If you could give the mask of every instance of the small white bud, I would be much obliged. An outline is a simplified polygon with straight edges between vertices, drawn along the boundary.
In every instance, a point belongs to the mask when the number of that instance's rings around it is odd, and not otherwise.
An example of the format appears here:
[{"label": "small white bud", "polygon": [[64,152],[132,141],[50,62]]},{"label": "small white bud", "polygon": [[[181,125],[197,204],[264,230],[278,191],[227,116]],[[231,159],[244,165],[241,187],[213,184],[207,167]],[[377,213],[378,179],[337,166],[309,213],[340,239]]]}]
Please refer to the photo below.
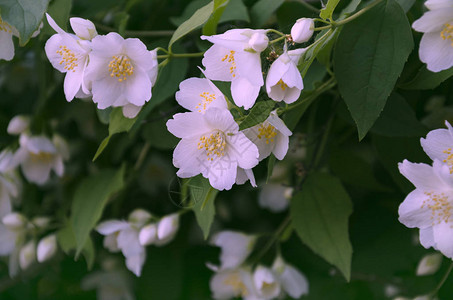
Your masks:
[{"label": "small white bud", "polygon": [[176,234],[179,228],[179,214],[175,213],[164,217],[160,220],[157,226],[157,236],[158,240],[156,242],[157,245],[162,245],[166,244],[172,240]]},{"label": "small white bud", "polygon": [[156,241],[157,237],[157,225],[155,224],[148,224],[141,229],[139,235],[139,243],[143,246],[144,246],[152,244]]},{"label": "small white bud", "polygon": [[293,41],[297,43],[301,43],[305,42],[309,40],[313,34],[314,30],[314,23],[313,19],[307,18],[299,18],[293,26],[291,30],[291,34]]},{"label": "small white bud", "polygon": [[136,209],[129,214],[128,222],[139,228],[141,228],[144,224],[148,223],[148,222],[151,218],[152,217],[150,213],[143,209]]},{"label": "small white bud", "polygon": [[266,34],[264,33],[253,33],[253,34],[249,41],[249,45],[253,50],[257,52],[261,52],[265,50],[267,48],[269,41],[269,40]]},{"label": "small white bud", "polygon": [[22,270],[24,270],[28,268],[36,259],[36,246],[34,240],[30,241],[24,246],[20,249],[19,258],[19,264]]},{"label": "small white bud", "polygon": [[5,215],[2,220],[3,224],[9,229],[14,231],[15,230],[21,229],[25,227],[27,223],[27,221],[26,217],[19,213],[10,213],[6,215]]},{"label": "small white bud", "polygon": [[24,115],[20,115],[13,117],[9,123],[7,128],[7,132],[12,135],[18,135],[22,133],[28,129],[29,127],[30,121],[29,117],[23,116]]},{"label": "small white bud", "polygon": [[46,229],[50,222],[50,218],[46,217],[36,217],[32,219],[31,222],[33,225],[40,229]]},{"label": "small white bud", "polygon": [[47,236],[40,240],[38,244],[37,251],[37,261],[41,263],[49,259],[56,253],[57,249],[57,242],[55,233]]},{"label": "small white bud", "polygon": [[441,265],[442,259],[443,256],[439,253],[435,253],[433,254],[429,254],[424,256],[420,261],[417,267],[416,274],[418,276],[432,275],[433,274],[438,271]]},{"label": "small white bud", "polygon": [[97,32],[94,24],[90,21],[89,20],[75,17],[71,18],[70,19],[70,23],[73,30],[76,35],[80,38],[86,40],[90,40],[97,36]]}]

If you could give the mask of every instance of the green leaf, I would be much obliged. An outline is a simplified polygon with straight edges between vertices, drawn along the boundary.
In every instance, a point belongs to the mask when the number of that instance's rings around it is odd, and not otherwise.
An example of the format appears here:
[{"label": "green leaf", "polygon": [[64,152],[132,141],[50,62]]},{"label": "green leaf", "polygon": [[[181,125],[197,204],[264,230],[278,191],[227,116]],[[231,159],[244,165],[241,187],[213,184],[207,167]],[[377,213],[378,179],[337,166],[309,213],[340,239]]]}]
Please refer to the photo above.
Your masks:
[{"label": "green leaf", "polygon": [[[292,131],[293,131],[301,118],[305,112],[311,104],[315,99],[314,97],[310,97],[310,96],[313,92],[302,91],[301,96],[297,102],[296,101],[297,107],[294,108],[286,112],[283,119],[287,127]],[[309,98],[308,101],[304,99]]]},{"label": "green leaf", "polygon": [[104,170],[94,175],[92,175],[84,179],[78,186],[75,192],[74,199],[72,205],[71,224],[74,231],[75,239],[77,247],[76,255],[78,255],[85,245],[91,231],[95,227],[101,216],[104,208],[111,196],[123,188],[124,184],[124,176],[125,168],[124,166],[117,170]]},{"label": "green leaf", "polygon": [[253,27],[258,28],[262,27],[265,23],[278,8],[283,4],[284,0],[258,0],[252,7],[250,13],[253,26]]},{"label": "green leaf", "polygon": [[[49,5],[47,12],[62,29],[66,31],[67,29],[67,24],[72,6],[72,0],[52,0]],[[44,22],[44,26],[42,30],[41,29],[41,34],[45,34],[52,35],[56,33],[54,29],[51,28],[47,22]]]},{"label": "green leaf", "polygon": [[274,155],[271,153],[268,159],[267,169],[267,173],[266,184],[268,183],[272,175],[274,166],[275,164],[276,159]]},{"label": "green leaf", "polygon": [[38,28],[41,23],[45,12],[46,12],[49,0],[2,0],[0,3],[1,18],[6,22],[17,29],[19,33],[19,42],[21,46],[24,46],[29,40],[33,34]]},{"label": "green leaf", "polygon": [[290,212],[293,226],[301,240],[311,249],[330,263],[336,266],[343,274],[347,281],[350,280],[352,249],[349,239],[348,228],[348,219],[352,212],[352,204],[349,196],[338,179],[331,175],[324,173],[314,173],[308,176],[302,187],[300,192],[295,195],[291,202]]},{"label": "green leaf", "polygon": [[199,9],[187,20],[178,27],[175,31],[169,43],[169,49],[171,49],[172,45],[178,40],[197,28],[205,23],[210,17],[213,11],[214,7],[214,0],[206,5]]},{"label": "green leaf", "polygon": [[334,53],[334,69],[341,95],[345,101],[352,116],[358,126],[359,139],[363,138],[374,123],[383,109],[388,98],[394,86],[413,47],[411,27],[403,10],[394,0],[385,0],[368,11],[345,25],[338,38]]},{"label": "green leaf", "polygon": [[427,130],[418,120],[411,106],[407,103],[403,97],[396,93],[392,93],[388,100],[382,113],[373,126],[370,131],[386,136],[402,137],[407,136],[420,136],[426,134]]},{"label": "green leaf", "polygon": [[166,119],[162,119],[157,121],[149,123],[143,126],[142,136],[150,145],[152,147],[162,150],[167,150],[172,149],[176,146],[180,139],[177,138],[168,131],[166,125]]},{"label": "green leaf", "polygon": [[109,124],[110,120],[110,115],[113,109],[113,107],[109,107],[105,109],[96,109],[96,112],[99,120],[102,124],[107,125]]},{"label": "green leaf", "polygon": [[397,86],[403,89],[414,90],[424,90],[433,89],[440,85],[444,81],[451,77],[453,74],[453,68],[439,72],[435,73],[428,70],[425,65],[421,67],[415,76],[411,81],[399,85]]},{"label": "green leaf", "polygon": [[243,130],[252,127],[265,121],[269,116],[270,112],[274,109],[275,103],[276,102],[272,100],[268,100],[266,101],[261,101],[256,103],[250,111],[250,112],[245,118],[239,125],[239,130]]},{"label": "green leaf", "polygon": [[326,6],[320,12],[320,17],[325,20],[329,19],[332,20],[332,16],[334,11],[340,0],[328,0],[328,2]]},{"label": "green leaf", "polygon": [[332,39],[336,38],[337,29],[333,30],[324,30],[319,33],[315,39],[320,40],[314,47],[310,47],[302,56],[299,62],[298,67],[301,73],[302,77],[306,77],[305,76],[308,70],[314,60],[318,55],[325,47],[329,47],[329,44]]},{"label": "green leaf", "polygon": [[415,2],[415,0],[397,0],[397,1],[403,9],[405,12],[406,14],[414,4]]},{"label": "green leaf", "polygon": [[214,0],[214,6],[213,11],[209,19],[205,24],[202,29],[203,35],[215,35],[217,30],[217,25],[226,8],[229,3],[229,0]]},{"label": "green leaf", "polygon": [[[71,224],[68,224],[57,232],[57,239],[61,249],[68,255],[73,251],[75,251],[77,247],[74,232],[72,228]],[[91,238],[88,238],[82,250],[82,254],[83,254],[87,263],[88,269],[92,269],[94,263],[95,255],[95,251],[93,243]]]},{"label": "green leaf", "polygon": [[191,179],[188,184],[190,189],[190,193],[193,206],[192,208],[195,214],[198,223],[203,233],[204,238],[207,239],[209,235],[210,230],[215,214],[215,199],[217,195],[218,191],[210,186],[208,179],[204,178],[200,175]]}]

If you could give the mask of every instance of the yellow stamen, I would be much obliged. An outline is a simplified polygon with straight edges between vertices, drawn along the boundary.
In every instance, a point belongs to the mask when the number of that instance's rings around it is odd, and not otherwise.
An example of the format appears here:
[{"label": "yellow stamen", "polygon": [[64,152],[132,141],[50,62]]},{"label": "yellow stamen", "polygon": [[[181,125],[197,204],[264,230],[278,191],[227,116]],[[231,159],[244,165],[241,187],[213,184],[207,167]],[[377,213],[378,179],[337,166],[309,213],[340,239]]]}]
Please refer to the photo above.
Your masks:
[{"label": "yellow stamen", "polygon": [[258,137],[260,139],[263,137],[267,138],[266,139],[266,144],[269,144],[269,142],[274,142],[274,138],[277,134],[275,127],[269,124],[266,125],[262,123],[258,129],[259,132]]},{"label": "yellow stamen", "polygon": [[453,153],[452,148],[448,148],[448,149],[443,151],[443,153],[447,154],[447,158],[442,161],[447,164],[449,166],[450,170],[450,174],[453,174]]},{"label": "yellow stamen", "polygon": [[73,51],[72,51],[65,46],[59,46],[61,47],[55,52],[61,56],[61,60],[59,63],[60,65],[64,64],[64,69],[75,72],[75,70],[74,70],[78,65],[78,60],[76,56]]},{"label": "yellow stamen", "polygon": [[3,19],[0,17],[0,32],[3,31],[8,33],[12,33],[12,29],[10,25],[7,23],[1,20]]},{"label": "yellow stamen", "polygon": [[235,296],[239,297],[240,296],[246,296],[248,295],[248,291],[246,286],[245,285],[242,281],[238,272],[235,272],[231,274],[223,281],[224,284],[232,287],[235,293]]},{"label": "yellow stamen", "polygon": [[440,34],[440,35],[443,40],[449,39],[451,43],[452,48],[453,46],[453,25],[447,23],[443,25],[445,26],[444,27]]},{"label": "yellow stamen", "polygon": [[235,52],[236,51],[231,50],[230,53],[225,55],[221,60],[222,62],[226,62],[230,64],[231,64],[229,70],[230,70],[230,74],[232,74],[232,78],[233,77],[237,76],[235,75],[236,65],[234,56]]},{"label": "yellow stamen", "polygon": [[198,149],[200,150],[204,150],[206,151],[207,159],[213,162],[214,156],[221,157],[225,155],[226,140],[223,132],[217,131],[216,133],[212,133],[208,135],[204,135],[200,137],[198,144]]},{"label": "yellow stamen", "polygon": [[423,201],[421,208],[424,208],[426,205],[431,211],[431,215],[432,225],[439,224],[442,222],[449,223],[451,215],[452,206],[450,202],[449,203],[448,198],[444,193],[436,194],[432,193],[434,192],[425,192],[424,194],[430,198]]},{"label": "yellow stamen", "polygon": [[110,61],[108,66],[109,68],[110,76],[112,77],[116,77],[120,83],[121,82],[126,81],[127,77],[132,75],[134,72],[134,68],[131,63],[130,59],[126,56],[113,56],[111,61]]},{"label": "yellow stamen", "polygon": [[277,85],[281,85],[280,86],[283,91],[285,91],[285,90],[288,86],[281,78],[277,83]]},{"label": "yellow stamen", "polygon": [[202,99],[195,108],[198,109],[198,112],[201,112],[207,109],[207,107],[210,103],[216,99],[216,98],[215,94],[211,94],[208,92],[204,92],[199,95]]},{"label": "yellow stamen", "polygon": [[53,154],[48,152],[39,152],[37,153],[29,152],[32,162],[37,163],[49,163],[51,162],[53,158]]}]

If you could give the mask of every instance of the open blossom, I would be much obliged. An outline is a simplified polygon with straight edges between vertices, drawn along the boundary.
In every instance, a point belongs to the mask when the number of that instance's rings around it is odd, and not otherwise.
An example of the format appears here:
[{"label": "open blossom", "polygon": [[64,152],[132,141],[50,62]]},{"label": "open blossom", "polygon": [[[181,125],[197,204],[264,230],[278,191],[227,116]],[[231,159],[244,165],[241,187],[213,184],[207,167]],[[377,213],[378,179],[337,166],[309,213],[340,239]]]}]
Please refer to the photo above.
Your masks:
[{"label": "open blossom", "polygon": [[266,30],[236,29],[231,29],[222,34],[211,36],[201,36],[202,39],[210,41],[214,45],[205,52],[202,62],[206,69],[205,73],[208,79],[231,82],[231,91],[234,102],[245,109],[251,108],[254,104],[259,93],[260,88],[264,83],[262,74],[260,53],[267,48],[268,43],[268,39],[266,35]]},{"label": "open blossom", "polygon": [[429,157],[433,160],[439,160],[447,164],[450,168],[451,173],[453,173],[453,128],[447,120],[445,123],[448,129],[438,129],[430,131],[427,135],[425,140],[423,137],[420,142],[424,150]]},{"label": "open blossom", "polygon": [[293,188],[284,185],[279,183],[269,183],[262,186],[258,199],[260,207],[269,209],[271,211],[276,213],[281,212],[287,209],[289,205],[289,202],[292,196]]},{"label": "open blossom", "polygon": [[14,162],[20,166],[24,175],[29,182],[33,182],[40,185],[46,183],[49,178],[52,168],[56,174],[61,177],[64,172],[64,166],[63,161],[67,159],[69,155],[66,142],[60,136],[54,136],[52,140],[51,140],[44,136],[30,136],[26,134],[22,134],[19,139],[20,147],[14,155]]},{"label": "open blossom", "polygon": [[292,133],[278,116],[275,110],[269,116],[266,121],[250,128],[243,130],[244,134],[258,147],[259,153],[259,159],[260,161],[267,157],[272,153],[274,154],[277,159],[282,160],[285,156],[289,147],[289,137]]},{"label": "open blossom", "polygon": [[272,270],[266,267],[259,265],[255,270],[253,274],[253,279],[254,283],[258,296],[264,299],[270,299],[275,298],[280,295],[281,289],[280,282]]},{"label": "open blossom", "polygon": [[[0,60],[4,60],[9,61],[13,59],[14,55],[14,44],[12,38],[14,36],[19,37],[19,33],[16,28],[12,26],[3,20],[0,15]],[[43,24],[41,23],[39,27],[33,34],[31,37],[35,37],[38,35]]]},{"label": "open blossom", "polygon": [[442,253],[449,258],[453,258],[453,219],[452,215],[453,203],[453,178],[451,175],[449,166],[436,159],[432,166],[425,164],[416,164],[405,160],[399,164],[399,171],[414,184],[415,190],[410,192],[399,208],[399,221],[408,227],[413,228],[415,227],[420,228],[420,242],[426,248],[432,247]]},{"label": "open blossom", "polygon": [[252,251],[256,241],[256,236],[248,235],[240,232],[230,231],[220,231],[212,237],[211,244],[221,248],[220,261],[220,270],[227,269],[234,269],[242,265]]},{"label": "open blossom", "polygon": [[230,299],[240,297],[247,300],[248,299],[252,300],[254,299],[258,299],[256,293],[251,272],[247,269],[243,268],[233,269],[221,270],[215,273],[212,277],[210,281],[210,288],[212,292],[212,297],[215,299]]},{"label": "open blossom", "polygon": [[[74,97],[85,98],[91,94],[85,76],[86,69],[89,61],[89,54],[91,50],[91,42],[84,37],[93,37],[97,34],[93,24],[89,21],[78,18],[71,18],[71,25],[74,32],[82,34],[82,37],[67,33],[60,28],[50,16],[46,14],[49,25],[58,33],[50,37],[45,46],[45,51],[48,58],[53,67],[59,71],[66,74],[64,82],[64,92],[67,101],[72,101]],[[91,35],[87,35],[86,32],[91,32]]]},{"label": "open blossom", "polygon": [[307,280],[305,276],[293,266],[285,262],[279,254],[276,258],[272,266],[272,270],[277,277],[281,285],[281,289],[287,294],[291,297],[295,299],[299,299],[303,295],[308,294],[309,290],[309,285]]},{"label": "open blossom", "polygon": [[151,96],[151,89],[157,78],[157,71],[158,67],[156,50],[148,51],[143,43],[138,38],[132,38],[124,39],[118,34],[113,32],[103,36],[96,36],[92,41],[92,50],[89,55],[90,61],[86,71],[87,80],[91,82],[91,91],[93,96],[93,100],[97,105],[99,109],[104,109],[108,107],[122,107],[124,116],[131,118],[135,117],[146,102],[150,100]]},{"label": "open blossom", "polygon": [[453,2],[447,1],[432,0],[425,3],[425,4],[430,10],[425,12],[423,16],[412,24],[414,30],[424,33],[420,42],[419,55],[421,61],[427,64],[427,69],[433,72],[437,72],[448,69],[453,66]]},{"label": "open blossom", "polygon": [[283,101],[288,104],[295,102],[299,98],[303,85],[302,77],[297,67],[299,59],[306,49],[299,49],[288,51],[285,49],[283,54],[280,55],[272,64],[268,72],[266,79],[266,90],[270,98],[276,101]]},{"label": "open blossom", "polygon": [[174,151],[173,158],[173,164],[179,169],[177,173],[179,177],[186,178],[195,176],[201,173],[203,177],[208,178],[211,186],[219,190],[230,189],[235,182],[237,174],[237,167],[245,169],[250,169],[257,165],[258,161],[258,150],[254,144],[241,132],[231,113],[227,110],[216,108],[208,108],[204,115],[197,112],[178,113],[167,124],[167,129],[175,136],[182,139],[178,144]]}]

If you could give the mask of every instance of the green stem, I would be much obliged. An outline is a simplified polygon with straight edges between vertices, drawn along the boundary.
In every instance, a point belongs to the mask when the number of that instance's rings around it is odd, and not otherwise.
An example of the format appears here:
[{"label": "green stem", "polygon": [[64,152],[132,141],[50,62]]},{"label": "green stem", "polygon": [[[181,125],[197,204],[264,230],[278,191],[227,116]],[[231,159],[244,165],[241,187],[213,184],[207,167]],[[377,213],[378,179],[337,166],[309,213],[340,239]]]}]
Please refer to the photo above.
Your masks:
[{"label": "green stem", "polygon": [[326,25],[328,26],[317,27],[312,30],[316,31],[321,31],[323,30],[332,28],[332,25]]},{"label": "green stem", "polygon": [[334,119],[334,113],[332,113],[326,125],[326,127],[319,145],[316,151],[315,157],[313,163],[313,168],[316,169],[321,159],[324,154],[324,150],[326,146],[327,142]]},{"label": "green stem", "polygon": [[356,13],[350,16],[349,17],[337,22],[331,22],[332,26],[340,26],[345,24],[355,19],[363,14],[381,2],[383,0],[376,0],[376,1],[362,9]]},{"label": "green stem", "polygon": [[134,167],[134,168],[137,172],[143,163],[150,148],[150,143],[148,142],[146,142],[141,151],[139,155],[136,163]]},{"label": "green stem", "polygon": [[170,53],[163,55],[158,55],[157,57],[158,59],[177,58],[186,58],[195,57],[199,57],[204,55],[204,52],[200,52],[196,53]]},{"label": "green stem", "polygon": [[453,269],[453,262],[452,262],[449,267],[447,271],[444,275],[440,282],[439,283],[436,287],[429,295],[430,298],[434,298],[434,296],[436,296],[438,292],[445,282],[449,276],[451,272]]},{"label": "green stem", "polygon": [[274,29],[271,29],[267,30],[267,34],[268,33],[270,32],[275,33],[281,36],[285,36],[287,35],[277,30]]},{"label": "green stem", "polygon": [[282,40],[286,39],[288,37],[285,35],[283,36],[282,36],[269,42],[269,44],[273,44]]}]

